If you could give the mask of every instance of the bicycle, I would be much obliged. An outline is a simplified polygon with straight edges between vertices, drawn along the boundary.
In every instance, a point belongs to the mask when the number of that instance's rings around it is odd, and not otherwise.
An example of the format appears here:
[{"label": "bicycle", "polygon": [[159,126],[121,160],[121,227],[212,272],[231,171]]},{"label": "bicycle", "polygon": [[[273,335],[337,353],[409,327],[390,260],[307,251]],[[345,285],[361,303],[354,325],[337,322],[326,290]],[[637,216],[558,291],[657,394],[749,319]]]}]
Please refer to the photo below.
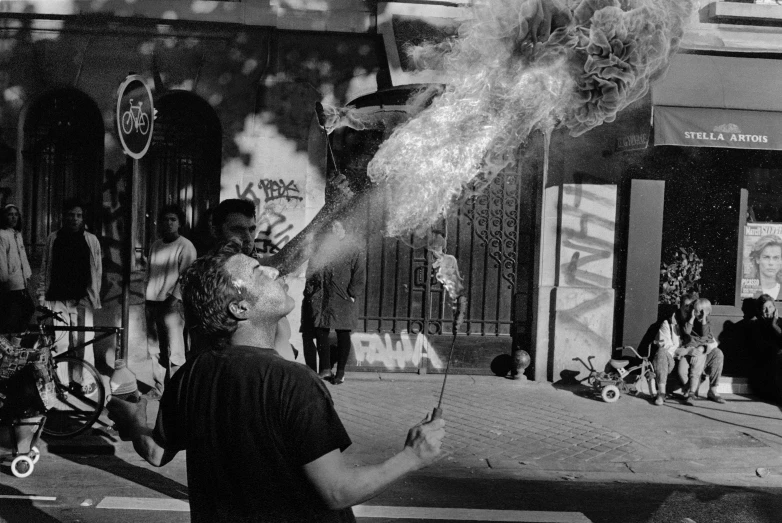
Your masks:
[{"label": "bicycle", "polygon": [[[41,314],[37,319],[37,344],[51,346],[55,343],[55,332],[92,332],[98,334],[94,339],[75,345],[70,345],[67,351],[51,356],[51,370],[54,386],[52,404],[46,413],[46,423],[43,429],[44,434],[57,438],[68,438],[82,433],[91,427],[99,419],[106,401],[106,391],[100,374],[94,366],[74,354],[77,350],[113,335],[121,336],[122,327],[77,327],[52,325],[49,320],[54,319],[63,320],[59,313],[40,305],[36,310]],[[31,335],[31,330],[19,336]]]},{"label": "bicycle", "polygon": [[134,128],[143,135],[146,135],[149,129],[149,118],[141,109],[143,102],[139,101],[137,105],[133,105],[133,100],[131,97],[129,109],[123,113],[121,121],[124,134],[129,134]]}]

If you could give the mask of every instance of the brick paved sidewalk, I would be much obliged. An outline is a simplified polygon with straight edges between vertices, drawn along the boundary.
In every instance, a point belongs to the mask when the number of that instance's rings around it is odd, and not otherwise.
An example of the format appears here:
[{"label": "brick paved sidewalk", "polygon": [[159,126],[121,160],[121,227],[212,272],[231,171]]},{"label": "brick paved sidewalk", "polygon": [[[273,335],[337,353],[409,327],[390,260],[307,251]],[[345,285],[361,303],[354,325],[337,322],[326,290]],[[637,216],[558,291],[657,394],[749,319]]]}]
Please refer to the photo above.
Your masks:
[{"label": "brick paved sidewalk", "polygon": [[[656,407],[644,398],[623,396],[617,403],[607,404],[583,391],[560,390],[547,383],[522,383],[489,376],[449,376],[442,407],[447,424],[447,435],[443,445],[453,463],[468,467],[623,472],[663,472],[695,470],[723,471],[755,463],[782,468],[782,416],[775,406],[735,396],[724,406],[703,400],[690,409],[670,400],[665,407]],[[340,415],[354,443],[345,455],[356,463],[375,462],[400,450],[408,428],[418,422],[436,405],[443,376],[428,376],[363,373],[349,373],[343,385],[329,387]]]}]

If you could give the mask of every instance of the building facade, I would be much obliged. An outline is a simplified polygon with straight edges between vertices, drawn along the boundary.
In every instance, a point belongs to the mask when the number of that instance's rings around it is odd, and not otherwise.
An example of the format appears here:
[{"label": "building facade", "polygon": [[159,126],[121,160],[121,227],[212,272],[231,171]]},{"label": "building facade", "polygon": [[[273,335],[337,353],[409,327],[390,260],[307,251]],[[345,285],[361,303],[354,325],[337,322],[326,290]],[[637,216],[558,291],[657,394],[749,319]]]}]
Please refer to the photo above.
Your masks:
[{"label": "building facade", "polygon": [[[468,2],[266,1],[80,1],[10,0],[0,3],[0,189],[3,199],[21,205],[32,264],[37,268],[46,235],[59,228],[62,199],[78,195],[88,206],[88,223],[104,247],[103,307],[95,324],[120,324],[122,249],[127,211],[135,213],[130,347],[144,345],[141,284],[146,252],[155,238],[157,208],[167,203],[180,203],[189,219],[185,235],[204,246],[209,210],[226,197],[248,198],[257,205],[259,250],[272,255],[302,230],[327,200],[329,179],[366,164],[384,135],[341,131],[327,137],[314,118],[315,102],[370,111],[404,111],[410,85],[441,83],[438,71],[414,69],[405,59],[404,44],[451,34],[469,14]],[[596,356],[598,365],[611,357],[613,346],[638,343],[658,312],[659,265],[670,247],[694,247],[705,260],[704,293],[713,298],[719,331],[741,322],[741,276],[745,225],[778,221],[773,195],[779,168],[781,98],[773,87],[781,82],[782,7],[774,3],[700,2],[666,78],[616,120],[575,139],[558,130],[549,137],[536,135],[518,148],[519,164],[501,174],[482,196],[464,202],[449,222],[448,251],[459,257],[471,307],[456,343],[454,365],[458,372],[488,373],[493,357],[524,347],[533,357],[529,378],[556,381],[566,372],[582,372],[574,357]],[[368,283],[362,302],[361,323],[353,335],[352,369],[441,373],[450,345],[451,312],[442,286],[432,276],[432,258],[424,247],[366,232]],[[129,72],[144,76],[153,93],[157,114],[152,144],[133,185],[127,184],[133,165],[123,154],[116,131],[116,90]],[[745,142],[710,141],[715,126],[738,125]],[[303,268],[288,279],[291,295],[301,299]],[[292,315],[293,344],[301,349],[297,308]],[[113,347],[105,346],[105,365],[113,365]],[[709,114],[720,120],[714,124],[697,120]],[[749,129],[762,119],[764,128]]]}]

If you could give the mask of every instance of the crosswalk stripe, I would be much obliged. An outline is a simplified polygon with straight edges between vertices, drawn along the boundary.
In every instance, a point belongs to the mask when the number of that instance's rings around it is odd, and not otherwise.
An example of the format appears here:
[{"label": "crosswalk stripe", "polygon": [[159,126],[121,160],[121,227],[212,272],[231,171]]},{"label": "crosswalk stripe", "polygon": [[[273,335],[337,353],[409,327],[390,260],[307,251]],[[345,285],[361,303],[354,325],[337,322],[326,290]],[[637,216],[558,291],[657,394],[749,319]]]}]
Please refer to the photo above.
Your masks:
[{"label": "crosswalk stripe", "polygon": [[[535,523],[592,523],[581,512],[560,512],[447,508],[435,507],[410,507],[367,505],[358,505],[353,507],[354,516],[362,518],[412,519],[437,520],[498,522]],[[169,498],[147,498],[106,496],[95,507],[99,509],[168,511],[189,512],[188,501]]]},{"label": "crosswalk stripe", "polygon": [[503,522],[530,523],[592,523],[589,519],[580,512],[560,512],[505,510],[479,509],[466,509],[431,507],[413,507],[362,505],[358,505],[352,508],[355,516],[365,518],[413,519],[436,520]]},{"label": "crosswalk stripe", "polygon": [[15,499],[37,501],[56,501],[57,499],[56,497],[48,496],[24,495],[0,495],[0,499],[4,499],[11,500]]},{"label": "crosswalk stripe", "polygon": [[169,498],[154,498],[124,497],[106,496],[95,507],[101,509],[138,510],[170,511],[189,512],[190,509],[188,501]]}]

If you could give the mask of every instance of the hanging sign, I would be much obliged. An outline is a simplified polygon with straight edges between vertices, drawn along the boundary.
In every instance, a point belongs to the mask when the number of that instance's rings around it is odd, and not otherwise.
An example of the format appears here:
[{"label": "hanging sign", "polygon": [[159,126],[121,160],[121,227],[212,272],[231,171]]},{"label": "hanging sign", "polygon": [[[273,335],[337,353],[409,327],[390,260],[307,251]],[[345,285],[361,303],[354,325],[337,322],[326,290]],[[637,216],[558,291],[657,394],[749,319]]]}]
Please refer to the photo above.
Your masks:
[{"label": "hanging sign", "polygon": [[119,87],[116,113],[118,133],[125,153],[136,160],[143,157],[149,148],[152,136],[154,113],[152,94],[142,77],[138,75],[129,75]]}]

